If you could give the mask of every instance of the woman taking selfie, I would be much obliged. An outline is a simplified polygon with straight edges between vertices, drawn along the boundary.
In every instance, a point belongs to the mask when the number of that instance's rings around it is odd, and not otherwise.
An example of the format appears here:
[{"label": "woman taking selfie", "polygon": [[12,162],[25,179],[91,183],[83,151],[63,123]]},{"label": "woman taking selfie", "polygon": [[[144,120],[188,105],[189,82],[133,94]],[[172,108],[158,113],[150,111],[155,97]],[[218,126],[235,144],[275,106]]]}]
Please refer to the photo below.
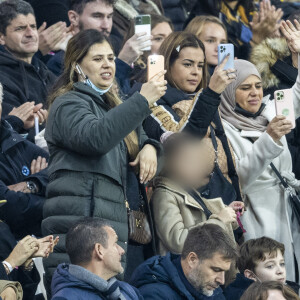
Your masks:
[{"label": "woman taking selfie", "polygon": [[[200,139],[207,137],[207,154],[205,158],[199,156],[199,159],[205,159],[209,169],[213,170],[210,182],[201,189],[202,196],[209,199],[217,197],[221,197],[226,205],[236,200],[241,200],[238,179],[235,171],[233,159],[230,146],[224,133],[218,110],[220,102],[220,95],[226,87],[229,84],[235,80],[235,76],[234,70],[223,70],[225,64],[226,64],[228,57],[215,70],[207,88],[207,69],[206,60],[203,43],[194,35],[186,32],[175,32],[168,36],[160,47],[160,54],[164,56],[165,60],[165,68],[167,72],[165,76],[168,82],[166,94],[151,108],[152,114],[144,122],[143,126],[148,136],[159,141],[164,133],[168,131],[175,132],[186,131],[196,136]],[[216,139],[216,143],[213,143],[212,138]]]},{"label": "woman taking selfie", "polygon": [[[98,217],[109,221],[116,231],[121,246],[128,251],[124,258],[124,266],[127,256],[131,268],[143,260],[143,246],[130,238],[127,250],[128,234],[128,218],[126,204],[133,210],[143,210],[147,215],[147,202],[143,198],[142,184],[150,180],[156,173],[159,144],[147,138],[142,129],[141,123],[152,111],[148,108],[165,93],[165,82],[159,82],[159,78],[163,73],[157,75],[149,82],[143,85],[140,93],[136,93],[123,104],[116,93],[114,52],[106,37],[96,30],[85,30],[70,39],[66,53],[64,74],[59,79],[49,100],[50,108],[45,137],[47,141],[51,157],[49,164],[49,171],[50,181],[47,191],[48,198],[44,207],[44,220],[42,226],[43,233],[50,232],[56,232],[63,238],[71,225],[84,216]],[[55,254],[51,267],[57,266],[57,261],[65,261],[65,249],[61,249],[60,254]],[[131,249],[134,253],[132,258],[130,253]],[[151,221],[148,214],[148,223]]]},{"label": "woman taking selfie", "polygon": [[[261,77],[255,66],[250,62],[242,60],[235,60],[235,66],[237,73],[237,80],[229,85],[222,94],[220,109],[226,133],[235,152],[237,169],[243,193],[246,197],[245,203],[247,211],[242,220],[246,230],[245,239],[267,236],[283,243],[286,248],[285,259],[288,272],[287,276],[289,281],[295,281],[295,260],[300,263],[300,226],[292,211],[289,192],[285,191],[277,174],[275,168],[286,181],[294,194],[294,189],[299,190],[300,182],[296,180],[292,170],[292,162],[285,136],[292,130],[292,123],[280,114],[276,116],[274,104],[275,100],[271,101],[263,97],[263,91]],[[286,25],[283,32],[298,53],[300,52],[300,33],[291,25],[291,29]],[[299,75],[292,89],[295,113],[295,117],[300,117],[300,80]]]}]

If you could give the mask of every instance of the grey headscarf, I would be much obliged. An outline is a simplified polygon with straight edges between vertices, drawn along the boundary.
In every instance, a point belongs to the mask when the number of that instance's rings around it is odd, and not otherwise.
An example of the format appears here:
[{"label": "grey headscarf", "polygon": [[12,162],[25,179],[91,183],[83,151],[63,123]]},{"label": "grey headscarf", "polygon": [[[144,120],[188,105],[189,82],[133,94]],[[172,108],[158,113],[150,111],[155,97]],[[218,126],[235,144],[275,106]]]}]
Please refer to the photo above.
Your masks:
[{"label": "grey headscarf", "polygon": [[259,131],[264,132],[268,124],[268,120],[264,116],[260,115],[253,117],[247,117],[235,111],[236,105],[235,96],[236,90],[249,76],[254,75],[261,79],[259,72],[253,64],[245,60],[235,60],[234,65],[237,72],[237,79],[230,84],[221,95],[221,102],[220,107],[221,117],[225,120],[231,124],[236,128],[240,130],[251,131]]}]

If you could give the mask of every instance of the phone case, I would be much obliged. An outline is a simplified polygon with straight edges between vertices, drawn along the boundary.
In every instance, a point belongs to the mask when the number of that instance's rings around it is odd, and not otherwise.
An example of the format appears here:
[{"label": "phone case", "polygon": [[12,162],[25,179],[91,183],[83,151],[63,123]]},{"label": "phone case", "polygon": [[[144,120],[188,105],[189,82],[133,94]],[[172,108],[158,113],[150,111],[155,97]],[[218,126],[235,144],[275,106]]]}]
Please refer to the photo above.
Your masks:
[{"label": "phone case", "polygon": [[[147,77],[148,81],[154,77],[155,75],[164,70],[164,56],[160,55],[150,55],[148,56],[147,67]],[[164,76],[162,76],[159,81],[164,81]]]},{"label": "phone case", "polygon": [[[146,32],[148,37],[149,36],[151,35],[151,16],[149,15],[138,15],[135,19],[135,34],[145,32]],[[144,51],[149,51],[151,50],[151,46],[141,49]]]},{"label": "phone case", "polygon": [[289,120],[293,124],[293,128],[295,128],[295,116],[294,112],[293,95],[292,89],[285,89],[283,90],[278,90],[274,92],[274,96],[276,109],[276,114],[279,115],[284,115],[288,121]]},{"label": "phone case", "polygon": [[218,64],[220,65],[228,54],[230,54],[229,60],[227,62],[224,68],[224,70],[230,69],[234,69],[234,48],[233,44],[222,44],[218,45]]}]

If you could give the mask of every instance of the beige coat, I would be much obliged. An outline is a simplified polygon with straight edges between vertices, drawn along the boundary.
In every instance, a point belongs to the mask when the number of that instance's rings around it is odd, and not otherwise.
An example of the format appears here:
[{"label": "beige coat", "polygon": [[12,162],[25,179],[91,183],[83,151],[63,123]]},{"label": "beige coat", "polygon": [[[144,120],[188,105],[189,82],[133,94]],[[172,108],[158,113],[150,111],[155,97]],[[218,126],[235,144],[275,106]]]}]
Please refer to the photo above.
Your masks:
[{"label": "beige coat", "polygon": [[[209,223],[218,225],[228,232],[234,241],[232,225],[226,225],[216,216],[225,206],[221,198],[209,199],[210,200],[203,199],[204,202],[209,210],[213,213],[207,221],[207,219],[201,206],[197,201],[186,192],[168,179],[164,177],[157,177],[154,181],[154,190],[151,202],[153,210],[153,215],[159,246],[159,254],[164,255],[169,251],[179,254],[182,252],[183,245],[190,229],[201,224]],[[236,229],[238,225],[234,224],[234,229]]]},{"label": "beige coat", "polygon": [[16,295],[16,300],[22,300],[23,296],[23,291],[20,283],[19,282],[15,282],[3,280],[0,280],[0,295],[6,288],[11,287],[15,291]]}]

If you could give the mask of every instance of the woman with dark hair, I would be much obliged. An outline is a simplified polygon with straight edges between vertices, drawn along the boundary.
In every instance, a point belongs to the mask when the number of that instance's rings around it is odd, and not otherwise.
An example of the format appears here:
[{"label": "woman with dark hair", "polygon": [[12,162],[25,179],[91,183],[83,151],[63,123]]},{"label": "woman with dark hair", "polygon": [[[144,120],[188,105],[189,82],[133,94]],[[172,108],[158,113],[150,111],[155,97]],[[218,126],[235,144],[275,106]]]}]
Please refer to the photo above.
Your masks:
[{"label": "woman with dark hair", "polygon": [[277,281],[269,281],[265,282],[256,282],[252,284],[251,285],[246,291],[241,298],[241,300],[270,300],[274,299],[279,300],[300,300],[299,296],[289,287]]},{"label": "woman with dark hair", "polygon": [[249,53],[251,46],[258,44],[266,38],[271,36],[277,32],[279,28],[279,22],[283,14],[281,9],[276,10],[274,6],[271,6],[270,0],[262,1],[261,0],[259,13],[255,12],[254,0],[243,0],[239,1],[235,0],[204,0],[200,1],[197,1],[188,19],[187,24],[196,16],[203,15],[212,15],[218,17],[225,25],[227,29],[229,42],[234,44],[235,48],[235,56],[242,59],[248,59]]},{"label": "woman with dark hair", "polygon": [[[129,261],[125,274],[129,276],[135,267],[144,260],[144,246],[128,236],[128,221],[127,206],[132,210],[145,212],[151,227],[151,221],[145,196],[143,184],[151,179],[155,175],[157,167],[157,159],[160,149],[159,143],[149,139],[144,133],[141,126],[142,121],[151,113],[149,107],[165,93],[165,81],[159,81],[159,77],[163,76],[163,71],[143,86],[140,93],[136,93],[123,103],[116,93],[114,52],[106,37],[96,30],[91,29],[79,33],[69,41],[66,53],[64,73],[58,81],[49,99],[50,108],[45,137],[50,151],[49,172],[50,181],[47,191],[47,199],[44,208],[44,219],[42,225],[43,233],[52,232],[58,233],[63,240],[68,229],[75,222],[81,218],[87,216],[98,217],[109,221],[116,231],[119,237],[119,242],[126,251],[124,264],[126,267],[126,257]],[[57,264],[66,260],[65,248],[61,248],[59,253],[53,255],[46,267],[48,280]]]},{"label": "woman with dark hair", "polygon": [[210,199],[220,197],[227,206],[233,201],[241,201],[238,178],[236,174],[230,146],[224,133],[223,128],[218,111],[218,107],[220,103],[220,95],[227,85],[234,81],[236,76],[233,70],[223,70],[228,57],[224,61],[220,66],[216,67],[215,71],[211,78],[209,85],[207,87],[207,67],[205,53],[203,44],[195,35],[184,32],[175,32],[168,36],[160,47],[160,54],[164,56],[165,60],[166,78],[168,82],[166,94],[154,105],[151,107],[152,113],[144,122],[144,128],[148,136],[157,140],[163,139],[168,131],[175,132],[185,131],[195,136],[199,139],[205,138],[206,149],[204,157],[199,154],[199,160],[204,160],[211,175],[208,184],[202,187],[199,191],[203,197]]}]

